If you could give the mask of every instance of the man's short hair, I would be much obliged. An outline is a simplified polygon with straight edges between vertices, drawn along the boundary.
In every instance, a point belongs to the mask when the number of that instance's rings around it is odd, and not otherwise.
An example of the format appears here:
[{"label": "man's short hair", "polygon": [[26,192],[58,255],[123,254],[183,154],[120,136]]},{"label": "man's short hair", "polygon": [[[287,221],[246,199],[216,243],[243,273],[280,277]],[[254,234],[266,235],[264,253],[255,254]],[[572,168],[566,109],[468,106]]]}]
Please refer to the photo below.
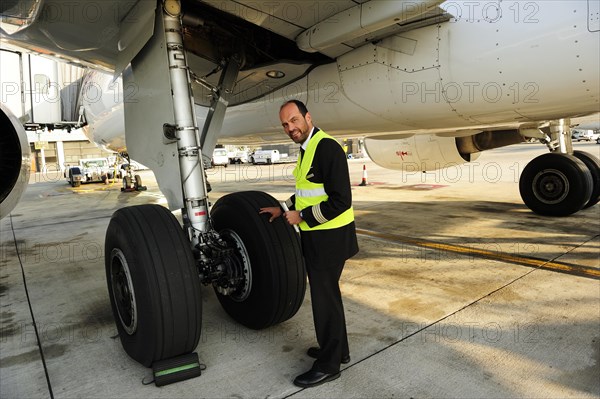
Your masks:
[{"label": "man's short hair", "polygon": [[299,100],[294,99],[292,100],[287,101],[280,107],[280,111],[287,105],[292,103],[296,105],[299,111],[304,118],[308,112],[306,105],[301,101]]}]

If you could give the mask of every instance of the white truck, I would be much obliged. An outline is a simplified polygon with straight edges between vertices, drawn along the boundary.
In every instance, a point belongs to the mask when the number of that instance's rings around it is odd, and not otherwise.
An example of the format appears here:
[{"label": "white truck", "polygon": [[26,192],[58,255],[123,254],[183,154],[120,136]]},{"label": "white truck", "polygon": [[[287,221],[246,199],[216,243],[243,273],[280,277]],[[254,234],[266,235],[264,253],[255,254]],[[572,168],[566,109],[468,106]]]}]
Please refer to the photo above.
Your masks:
[{"label": "white truck", "polygon": [[113,178],[115,172],[114,167],[107,158],[89,158],[85,159],[80,159],[78,165],[69,167],[65,173],[68,183],[73,187],[78,187],[81,183],[102,182],[106,183],[108,180]]},{"label": "white truck", "polygon": [[248,156],[248,152],[246,151],[233,151],[228,154],[228,156],[230,164],[238,164],[247,163],[249,158]]},{"label": "white truck", "polygon": [[229,163],[229,159],[227,151],[225,148],[215,148],[213,152],[212,161],[211,159],[212,166],[216,166],[220,165],[226,167]]},{"label": "white truck", "polygon": [[600,139],[600,134],[594,132],[594,130],[585,130],[573,129],[572,132],[572,142],[576,141],[578,142],[583,140],[584,141],[595,141]]},{"label": "white truck", "polygon": [[270,164],[274,163],[279,162],[281,158],[280,154],[278,150],[256,150],[252,156],[252,164]]}]

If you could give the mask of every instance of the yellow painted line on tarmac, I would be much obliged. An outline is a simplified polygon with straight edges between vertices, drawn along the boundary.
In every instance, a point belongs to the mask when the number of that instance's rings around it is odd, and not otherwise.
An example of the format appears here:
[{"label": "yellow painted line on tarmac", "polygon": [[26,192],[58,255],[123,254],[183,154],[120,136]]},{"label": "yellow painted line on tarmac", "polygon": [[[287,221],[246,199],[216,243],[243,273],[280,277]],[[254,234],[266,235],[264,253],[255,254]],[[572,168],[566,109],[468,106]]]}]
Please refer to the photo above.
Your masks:
[{"label": "yellow painted line on tarmac", "polygon": [[[84,188],[84,186],[75,187],[71,187],[72,192],[79,194],[83,194],[96,192],[101,191],[117,191],[113,189],[119,183],[116,181],[107,184],[101,183],[87,183],[91,185]],[[98,184],[102,184],[102,186],[98,186]],[[95,184],[97,186],[91,186]]]},{"label": "yellow painted line on tarmac", "polygon": [[564,263],[522,256],[517,256],[505,253],[475,248],[418,239],[404,236],[361,229],[357,229],[357,234],[369,237],[382,239],[387,241],[406,244],[424,248],[444,251],[469,256],[473,256],[486,259],[494,260],[531,267],[596,279],[600,279],[600,269],[580,265]]}]

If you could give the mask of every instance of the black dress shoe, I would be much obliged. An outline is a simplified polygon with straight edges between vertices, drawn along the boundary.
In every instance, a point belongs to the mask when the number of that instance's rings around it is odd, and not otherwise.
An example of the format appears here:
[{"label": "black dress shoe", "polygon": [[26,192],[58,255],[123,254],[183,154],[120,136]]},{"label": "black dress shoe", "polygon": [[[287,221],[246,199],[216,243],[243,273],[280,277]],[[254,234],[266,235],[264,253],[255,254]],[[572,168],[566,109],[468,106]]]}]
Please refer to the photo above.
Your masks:
[{"label": "black dress shoe", "polygon": [[[307,355],[310,357],[317,359],[319,357],[320,353],[320,348],[316,347],[310,347],[307,351]],[[341,363],[345,364],[349,363],[351,359],[349,354],[341,357]]]},{"label": "black dress shoe", "polygon": [[317,386],[322,384],[336,379],[340,377],[340,373],[324,373],[319,371],[313,370],[309,370],[309,371],[298,376],[293,381],[294,385],[301,387],[306,388]]}]

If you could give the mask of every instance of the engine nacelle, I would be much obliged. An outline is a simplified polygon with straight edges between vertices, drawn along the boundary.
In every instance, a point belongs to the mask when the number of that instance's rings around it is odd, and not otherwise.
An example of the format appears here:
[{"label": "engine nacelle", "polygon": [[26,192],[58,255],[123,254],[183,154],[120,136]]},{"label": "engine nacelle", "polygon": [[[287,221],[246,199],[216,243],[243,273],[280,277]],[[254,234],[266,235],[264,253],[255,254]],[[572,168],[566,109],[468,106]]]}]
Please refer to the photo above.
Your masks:
[{"label": "engine nacelle", "polygon": [[373,161],[384,168],[413,172],[420,171],[431,171],[458,165],[476,160],[482,151],[489,150],[523,142],[527,140],[517,128],[508,130],[482,131],[460,131],[453,134],[425,135],[395,135],[370,137],[364,140],[366,150]]},{"label": "engine nacelle", "polygon": [[479,154],[460,154],[456,137],[442,137],[434,135],[395,135],[393,136],[377,136],[364,139],[365,147],[370,158],[378,165],[388,169],[414,172],[419,171],[431,171],[462,164],[478,159]]},{"label": "engine nacelle", "polygon": [[19,201],[27,186],[29,180],[30,166],[30,151],[26,133],[20,121],[11,113],[9,109],[0,103],[0,219],[7,215],[12,211]]}]

